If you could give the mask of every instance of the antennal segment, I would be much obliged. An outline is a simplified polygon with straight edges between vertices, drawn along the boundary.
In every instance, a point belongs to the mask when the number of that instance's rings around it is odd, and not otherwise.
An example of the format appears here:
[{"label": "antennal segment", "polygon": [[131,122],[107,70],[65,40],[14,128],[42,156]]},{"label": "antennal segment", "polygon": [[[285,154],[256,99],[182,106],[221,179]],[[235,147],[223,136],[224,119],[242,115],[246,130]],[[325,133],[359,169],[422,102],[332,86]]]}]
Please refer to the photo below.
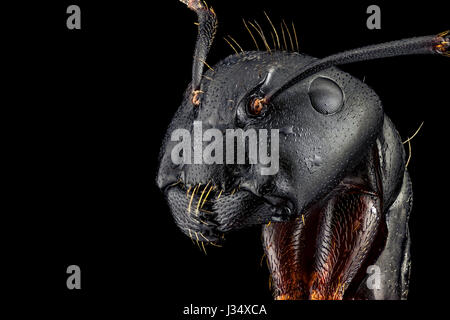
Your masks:
[{"label": "antennal segment", "polygon": [[314,74],[332,66],[348,64],[350,63],[405,55],[430,54],[436,54],[450,56],[449,51],[450,43],[449,31],[434,35],[411,38],[358,48],[329,56],[315,61],[305,66],[289,78],[284,84],[274,88],[270,92],[264,93],[264,103],[267,103],[276,96],[285,90],[304,79]]},{"label": "antennal segment", "polygon": [[[192,71],[192,93],[199,92],[200,84],[207,55],[213,42],[217,29],[218,21],[215,13],[212,7],[208,8],[205,2],[201,0],[179,0],[183,3],[190,9],[196,12],[198,19],[198,34],[194,53]],[[199,100],[195,99],[194,104],[198,106]]]}]

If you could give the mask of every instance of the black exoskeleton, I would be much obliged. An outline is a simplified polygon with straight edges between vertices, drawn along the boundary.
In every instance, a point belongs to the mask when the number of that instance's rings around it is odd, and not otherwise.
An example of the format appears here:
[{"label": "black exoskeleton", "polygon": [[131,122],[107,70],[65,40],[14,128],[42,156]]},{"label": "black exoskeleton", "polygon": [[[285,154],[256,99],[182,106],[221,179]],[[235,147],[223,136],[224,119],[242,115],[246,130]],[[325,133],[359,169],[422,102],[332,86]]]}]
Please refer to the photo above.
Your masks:
[{"label": "black exoskeleton", "polygon": [[[194,57],[192,81],[185,93],[183,101],[171,122],[161,150],[157,184],[164,193],[176,223],[184,233],[203,245],[220,243],[224,233],[257,224],[262,224],[263,242],[274,285],[273,290],[275,299],[403,299],[407,297],[410,265],[408,219],[412,204],[411,183],[405,165],[405,152],[400,138],[392,122],[384,113],[380,99],[368,85],[333,66],[359,61],[414,54],[430,54],[447,55],[450,41],[448,33],[401,40],[355,49],[320,59],[297,53],[282,51],[249,51],[230,56],[204,71],[205,61],[217,27],[216,14],[199,0],[180,0],[199,15],[199,32]],[[228,129],[279,130],[278,167],[274,174],[261,174],[268,163],[242,163],[232,164],[173,161],[173,151],[179,142],[173,140],[171,134],[181,128],[195,137],[196,126],[226,135]],[[268,150],[277,142],[268,134]],[[380,275],[379,282],[369,277],[376,273]],[[251,157],[246,149],[245,160]],[[185,153],[180,159],[188,159]]]}]

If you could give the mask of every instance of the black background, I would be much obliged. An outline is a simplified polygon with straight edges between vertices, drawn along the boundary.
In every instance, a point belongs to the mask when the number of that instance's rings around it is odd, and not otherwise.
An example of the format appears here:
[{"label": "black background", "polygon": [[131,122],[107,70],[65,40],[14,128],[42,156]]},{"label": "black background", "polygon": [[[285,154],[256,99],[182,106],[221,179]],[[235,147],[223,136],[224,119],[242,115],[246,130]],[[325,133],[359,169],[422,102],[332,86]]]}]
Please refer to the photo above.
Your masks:
[{"label": "black background", "polygon": [[[16,271],[11,277],[19,297],[26,295],[46,302],[40,305],[50,309],[59,306],[72,313],[90,307],[106,312],[122,308],[151,314],[159,310],[181,318],[183,306],[191,304],[212,305],[265,303],[274,319],[281,314],[311,312],[327,315],[336,312],[382,314],[384,304],[401,313],[424,307],[434,308],[433,301],[446,298],[448,268],[444,258],[448,251],[446,194],[448,129],[446,117],[449,104],[448,83],[449,61],[442,57],[423,56],[401,57],[353,64],[341,68],[369,84],[383,101],[385,110],[405,139],[425,120],[424,128],[412,142],[412,157],[409,167],[414,189],[414,208],[410,219],[413,265],[409,301],[401,303],[322,303],[273,303],[268,286],[268,273],[265,263],[260,265],[262,254],[259,227],[230,235],[224,248],[209,248],[207,256],[178,231],[162,196],[155,185],[159,147],[169,122],[191,77],[191,63],[196,35],[196,15],[176,0],[136,2],[87,1],[73,0],[20,6],[14,9],[17,16],[8,26],[12,40],[12,54],[7,63],[15,69],[10,78],[14,97],[11,137],[18,138],[14,162],[19,165],[10,189],[17,197],[12,216],[17,219],[18,231],[8,247],[15,256],[7,262]],[[253,50],[254,45],[242,23],[242,18],[256,20],[269,30],[263,11],[267,12],[278,26],[283,17],[287,23],[295,22],[301,52],[320,57],[360,46],[408,37],[433,34],[449,29],[449,13],[440,1],[410,2],[360,1],[356,3],[329,1],[240,1],[210,0],[219,18],[219,31],[208,60],[211,65],[233,52],[223,39],[229,33],[246,49]],[[70,291],[66,287],[66,267],[72,264],[80,265],[82,272],[82,289]],[[382,30],[366,29],[366,9],[371,3],[381,6]],[[66,7],[74,3],[81,7],[82,30],[66,29]]]}]

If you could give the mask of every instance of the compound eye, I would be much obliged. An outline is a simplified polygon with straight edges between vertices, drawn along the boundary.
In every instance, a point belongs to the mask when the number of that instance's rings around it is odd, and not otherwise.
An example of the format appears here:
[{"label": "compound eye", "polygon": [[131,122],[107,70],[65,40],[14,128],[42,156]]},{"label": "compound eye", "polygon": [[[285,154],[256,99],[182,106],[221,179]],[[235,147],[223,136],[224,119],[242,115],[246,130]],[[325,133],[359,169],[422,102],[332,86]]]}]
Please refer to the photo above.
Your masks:
[{"label": "compound eye", "polygon": [[343,94],[342,90],[335,82],[330,79],[322,77],[317,77],[311,84],[308,92],[312,105],[314,109],[322,114],[328,115],[336,113],[342,108],[343,102]]}]

